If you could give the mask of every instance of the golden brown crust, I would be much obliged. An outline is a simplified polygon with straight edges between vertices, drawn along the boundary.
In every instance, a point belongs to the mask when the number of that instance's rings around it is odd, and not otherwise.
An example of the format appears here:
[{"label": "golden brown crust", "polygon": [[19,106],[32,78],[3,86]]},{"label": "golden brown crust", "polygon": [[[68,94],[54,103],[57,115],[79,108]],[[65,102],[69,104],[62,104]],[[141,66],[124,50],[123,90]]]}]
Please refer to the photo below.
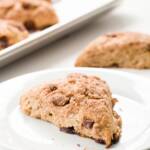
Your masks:
[{"label": "golden brown crust", "polygon": [[28,37],[28,32],[22,24],[14,21],[8,20],[0,20],[0,50],[5,48],[18,42]]},{"label": "golden brown crust", "polygon": [[[4,1],[0,2],[0,18],[7,19],[15,20],[23,23],[29,30],[38,29],[42,29],[49,26],[56,24],[58,22],[58,18],[52,6],[49,2],[40,0],[5,0],[7,1],[2,0]],[[10,1],[10,3],[8,2]]]},{"label": "golden brown crust", "polygon": [[150,68],[150,36],[145,34],[130,32],[123,32],[121,33],[114,33],[108,34],[101,36],[91,43],[88,46],[81,54],[77,59],[75,65],[75,66],[79,66],[84,67],[82,66],[91,67],[113,67],[134,68],[140,68],[138,69],[145,68]]},{"label": "golden brown crust", "polygon": [[99,142],[104,142],[107,147],[111,145],[113,141],[115,141],[119,139],[121,131],[121,119],[119,115],[113,110],[112,98],[111,93],[107,85],[104,81],[99,78],[95,76],[89,76],[81,74],[75,73],[76,74],[71,74],[66,78],[62,80],[59,80],[55,82],[44,84],[38,87],[32,89],[25,93],[21,98],[21,110],[26,114],[30,116],[51,122],[58,126],[61,130],[66,132],[79,134],[79,135],[92,138]]}]

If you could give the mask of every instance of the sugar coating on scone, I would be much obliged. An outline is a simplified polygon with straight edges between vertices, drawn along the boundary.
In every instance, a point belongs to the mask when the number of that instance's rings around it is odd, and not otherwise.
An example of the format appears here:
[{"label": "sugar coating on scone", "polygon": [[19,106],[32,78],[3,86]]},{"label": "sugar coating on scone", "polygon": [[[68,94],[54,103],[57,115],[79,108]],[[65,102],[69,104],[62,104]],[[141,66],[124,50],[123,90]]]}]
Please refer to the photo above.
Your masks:
[{"label": "sugar coating on scone", "polygon": [[52,6],[48,1],[44,0],[5,0],[7,1],[2,0],[1,2],[0,0],[0,18],[7,19],[15,20],[21,22],[25,25],[27,29],[31,30],[35,30],[42,29],[49,26],[56,24],[58,22],[58,18]]},{"label": "sugar coating on scone", "polygon": [[87,46],[76,60],[75,65],[76,66],[85,67],[83,66],[90,67],[112,67],[133,68],[137,68],[142,69],[150,68],[150,35],[142,34],[143,33],[125,32],[119,33],[112,33],[104,35],[101,36]]},{"label": "sugar coating on scone", "polygon": [[0,50],[1,50],[18,42],[23,40],[23,39],[27,38],[29,34],[28,33],[28,32],[22,24],[18,22],[9,20],[0,20]]},{"label": "sugar coating on scone", "polygon": [[43,84],[28,91],[22,96],[20,101],[21,109],[24,113],[32,117],[41,119],[52,123],[59,127],[61,131],[64,131],[70,133],[74,133],[83,136],[91,138],[100,143],[104,143],[108,147],[114,142],[118,142],[121,132],[121,119],[119,115],[113,110],[113,106],[115,105],[116,101],[112,96],[110,90],[105,81],[101,80],[98,76],[88,76],[83,74],[77,73],[72,73],[74,74],[69,74],[66,78],[49,83]]},{"label": "sugar coating on scone", "polygon": [[70,133],[75,133],[87,137],[91,138],[100,143],[105,143],[108,148],[114,141],[118,141],[120,136],[121,130],[121,119],[119,115],[113,110],[113,106],[115,105],[116,101],[112,96],[108,86],[107,86],[106,82],[95,76],[89,76],[82,74],[74,73],[69,75],[64,79],[45,84],[43,84],[28,91],[22,96],[20,101],[21,109],[24,113],[32,117],[38,118],[52,123],[59,127],[63,131]]}]

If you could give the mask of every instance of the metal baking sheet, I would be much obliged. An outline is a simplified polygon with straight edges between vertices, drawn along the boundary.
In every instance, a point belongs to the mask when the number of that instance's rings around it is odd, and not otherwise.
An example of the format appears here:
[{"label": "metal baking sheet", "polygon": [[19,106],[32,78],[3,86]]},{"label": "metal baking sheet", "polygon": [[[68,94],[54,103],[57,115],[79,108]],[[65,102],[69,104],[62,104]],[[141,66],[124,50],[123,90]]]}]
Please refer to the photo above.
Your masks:
[{"label": "metal baking sheet", "polygon": [[0,51],[0,67],[4,66],[5,65],[34,51],[39,49],[43,46],[48,44],[57,39],[77,29],[85,24],[90,22],[91,20],[92,19],[101,14],[101,15],[110,10],[114,8],[120,4],[120,0],[56,0],[58,1],[54,2],[54,7],[58,15],[59,19],[59,23],[53,26],[47,28],[41,31],[35,33],[31,35],[26,39],[20,42]]}]

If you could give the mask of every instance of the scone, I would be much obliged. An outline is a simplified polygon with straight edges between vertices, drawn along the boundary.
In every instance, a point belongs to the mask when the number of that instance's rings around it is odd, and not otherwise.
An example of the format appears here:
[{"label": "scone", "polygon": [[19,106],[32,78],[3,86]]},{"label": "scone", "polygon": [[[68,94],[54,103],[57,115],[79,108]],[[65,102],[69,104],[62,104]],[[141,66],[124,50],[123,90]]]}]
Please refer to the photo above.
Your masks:
[{"label": "scone", "polygon": [[22,24],[14,21],[6,20],[0,20],[0,50],[1,50],[18,42],[28,37],[28,32]]},{"label": "scone", "polygon": [[32,117],[41,119],[52,123],[59,127],[61,131],[63,131],[91,138],[100,143],[105,143],[108,148],[112,143],[113,143],[118,141],[120,136],[121,130],[121,119],[119,115],[112,109],[115,104],[116,100],[112,98],[112,96],[108,86],[107,86],[106,82],[95,76],[88,76],[83,74],[75,73],[69,75],[65,78],[60,80],[38,86],[28,91],[22,96],[20,101],[21,109],[24,113]]},{"label": "scone", "polygon": [[35,30],[42,29],[49,26],[56,24],[58,22],[58,18],[52,6],[49,2],[40,0],[3,0],[1,1],[0,2],[0,18],[7,19],[15,20],[20,22],[24,24],[28,30]]},{"label": "scone", "polygon": [[128,32],[123,32],[121,33],[114,33],[103,35],[98,38],[87,46],[80,55],[77,59],[75,65],[75,66],[86,67],[114,67],[131,68],[135,68],[142,69],[150,68],[150,36],[145,34],[140,33]]}]

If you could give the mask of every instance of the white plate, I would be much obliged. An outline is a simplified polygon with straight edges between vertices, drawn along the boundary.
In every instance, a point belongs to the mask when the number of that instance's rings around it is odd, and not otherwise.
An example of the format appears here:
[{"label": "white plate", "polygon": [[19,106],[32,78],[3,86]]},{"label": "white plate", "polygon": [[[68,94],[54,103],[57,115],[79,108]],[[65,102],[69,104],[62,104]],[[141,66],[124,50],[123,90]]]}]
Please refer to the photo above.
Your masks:
[{"label": "white plate", "polygon": [[[123,125],[122,136],[119,142],[110,149],[119,149],[136,150],[140,147],[143,147],[146,140],[150,138],[150,116],[149,118],[150,110],[150,91],[149,93],[150,80],[127,73],[119,71],[114,71],[105,69],[77,68],[73,68],[71,69],[60,69],[50,70],[28,74],[20,77],[15,78],[5,82],[1,83],[0,88],[0,147],[16,150],[78,150],[83,150],[85,147],[88,150],[97,150],[104,149],[103,145],[95,143],[93,140],[86,138],[80,137],[76,135],[72,135],[61,132],[53,125],[49,123],[35,119],[29,117],[24,115],[20,112],[19,105],[19,99],[23,92],[31,87],[47,81],[51,81],[51,80],[65,77],[68,74],[74,72],[89,74],[93,74],[101,77],[107,81],[113,93],[114,97],[118,98],[119,102],[117,104],[115,108],[121,116],[123,120]],[[80,147],[76,145],[80,143]]]},{"label": "white plate", "polygon": [[55,4],[54,2],[54,7],[58,15],[59,19],[59,23],[32,35],[28,38],[18,43],[7,48],[2,51],[0,51],[0,67],[5,65],[25,55],[30,53],[35,50],[36,50],[45,45],[59,38],[68,33],[73,31],[83,25],[87,23],[90,23],[91,19],[92,19],[101,14],[112,9],[118,5],[120,1],[121,0],[57,0]]}]

